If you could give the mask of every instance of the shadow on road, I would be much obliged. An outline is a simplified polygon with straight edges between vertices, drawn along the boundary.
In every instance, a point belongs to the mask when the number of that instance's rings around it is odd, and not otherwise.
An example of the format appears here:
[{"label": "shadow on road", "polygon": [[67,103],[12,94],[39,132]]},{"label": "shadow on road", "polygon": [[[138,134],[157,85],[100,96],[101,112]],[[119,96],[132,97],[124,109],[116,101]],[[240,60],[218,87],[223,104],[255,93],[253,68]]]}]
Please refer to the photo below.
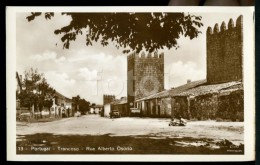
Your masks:
[{"label": "shadow on road", "polygon": [[17,154],[244,154],[244,144],[236,145],[229,141],[225,139],[219,141],[215,141],[211,139],[201,138],[202,139],[187,138],[183,138],[161,137],[154,134],[143,136],[114,136],[110,134],[102,135],[98,136],[86,135],[65,135],[43,134],[34,134],[30,135],[17,135]]}]

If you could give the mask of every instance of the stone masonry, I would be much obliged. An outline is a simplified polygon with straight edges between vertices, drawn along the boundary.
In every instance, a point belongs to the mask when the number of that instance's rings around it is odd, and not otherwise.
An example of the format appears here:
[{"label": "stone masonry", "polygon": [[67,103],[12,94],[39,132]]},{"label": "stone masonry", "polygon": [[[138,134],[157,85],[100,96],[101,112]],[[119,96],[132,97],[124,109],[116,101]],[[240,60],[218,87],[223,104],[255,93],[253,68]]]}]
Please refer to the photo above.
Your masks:
[{"label": "stone masonry", "polygon": [[115,95],[103,95],[103,105],[110,103],[114,101],[115,101]]},{"label": "stone masonry", "polygon": [[207,84],[213,84],[222,83],[232,81],[238,81],[243,79],[243,73],[242,75],[243,65],[243,25],[243,18],[241,14],[237,19],[234,26],[234,20],[230,19],[226,28],[226,22],[222,22],[219,30],[219,24],[215,24],[213,31],[211,27],[208,27],[207,32]]},{"label": "stone masonry", "polygon": [[155,52],[153,55],[149,52],[146,56],[145,53],[142,53],[141,56],[139,54],[135,53],[130,54],[127,59],[127,71],[128,69],[127,78],[127,94],[128,104],[129,108],[134,107],[134,101],[141,98],[157,93],[163,90],[164,90],[164,54],[162,53],[158,56],[159,55]]}]

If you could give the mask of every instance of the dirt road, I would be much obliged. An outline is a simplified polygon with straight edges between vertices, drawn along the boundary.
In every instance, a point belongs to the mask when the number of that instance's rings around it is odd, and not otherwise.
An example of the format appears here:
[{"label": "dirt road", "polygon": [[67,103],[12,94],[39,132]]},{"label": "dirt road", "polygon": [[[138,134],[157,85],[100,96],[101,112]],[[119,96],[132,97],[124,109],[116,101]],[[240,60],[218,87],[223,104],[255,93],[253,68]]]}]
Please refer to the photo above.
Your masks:
[{"label": "dirt road", "polygon": [[86,115],[86,116],[67,118],[60,120],[51,122],[39,123],[23,123],[17,122],[17,135],[28,135],[40,133],[50,133],[56,135],[104,135],[108,134],[111,136],[115,136],[144,135],[162,138],[206,138],[215,140],[226,139],[230,141],[235,144],[244,144],[244,122],[226,122],[204,121],[192,121],[188,122],[187,126],[183,127],[178,127],[168,126],[170,119],[146,118],[133,118],[131,117],[112,119],[100,117],[99,115]]}]

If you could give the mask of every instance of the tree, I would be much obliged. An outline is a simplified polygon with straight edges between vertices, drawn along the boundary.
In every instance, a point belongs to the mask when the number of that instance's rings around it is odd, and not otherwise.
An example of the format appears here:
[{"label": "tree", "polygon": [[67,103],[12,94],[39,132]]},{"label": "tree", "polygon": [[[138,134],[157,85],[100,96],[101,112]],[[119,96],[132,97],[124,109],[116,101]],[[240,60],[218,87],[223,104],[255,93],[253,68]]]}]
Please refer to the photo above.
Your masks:
[{"label": "tree", "polygon": [[30,109],[31,106],[36,104],[37,96],[35,92],[37,88],[37,84],[41,79],[43,75],[39,73],[37,69],[30,68],[29,70],[24,72],[24,76],[25,75],[23,82],[21,79],[22,83],[23,89],[17,96],[17,97],[20,101],[21,106],[27,107]]},{"label": "tree", "polygon": [[[202,17],[183,13],[158,13],[160,12],[152,13],[66,13],[61,14],[72,18],[70,24],[54,31],[56,35],[62,34],[61,40],[63,43],[63,48],[69,49],[71,41],[75,41],[78,35],[86,35],[86,45],[92,45],[93,42],[100,42],[103,46],[107,46],[111,41],[115,46],[117,48],[124,48],[123,53],[128,53],[131,51],[135,51],[138,53],[145,48],[146,51],[153,52],[165,47],[169,49],[179,47],[177,40],[183,35],[192,39],[197,37],[201,32],[197,29],[204,25],[201,22]],[[43,14],[41,12],[33,12],[27,18],[28,22]],[[53,18],[55,14],[51,12],[43,13],[45,14],[44,15],[47,20]]]},{"label": "tree", "polygon": [[72,101],[75,106],[75,110],[78,111],[79,111],[79,105],[80,97],[78,94],[76,97],[72,97]]},{"label": "tree", "polygon": [[53,100],[51,99],[47,99],[46,101],[45,99],[44,106],[48,108],[49,112],[49,117],[51,117],[51,111],[50,110],[53,104]]},{"label": "tree", "polygon": [[34,107],[38,107],[41,115],[41,114],[43,107],[47,107],[50,114],[50,108],[52,105],[52,100],[55,95],[55,90],[48,84],[46,79],[44,78],[43,74],[40,74],[37,69],[32,68],[27,71],[25,71],[25,77],[23,81],[22,82],[23,89],[18,95],[17,93],[17,97],[20,101],[21,106],[24,106],[29,108],[29,110],[32,105],[34,105]]},{"label": "tree", "polygon": [[89,102],[84,99],[80,98],[80,97],[78,94],[76,97],[72,97],[72,101],[76,109],[74,110],[79,111],[82,113],[80,114],[85,114],[88,110],[89,112],[89,108],[90,102]]},{"label": "tree", "polygon": [[84,99],[80,99],[79,102],[79,110],[81,113],[82,114],[87,114],[85,113],[90,110],[89,109],[90,102],[89,102]]},{"label": "tree", "polygon": [[51,115],[50,107],[51,108],[53,104],[53,98],[55,97],[56,91],[51,87],[50,86],[47,82],[47,80],[43,77],[41,81],[38,85],[39,89],[39,101],[38,103],[40,112],[42,112],[42,108],[45,107],[47,107],[49,112],[49,118]]}]

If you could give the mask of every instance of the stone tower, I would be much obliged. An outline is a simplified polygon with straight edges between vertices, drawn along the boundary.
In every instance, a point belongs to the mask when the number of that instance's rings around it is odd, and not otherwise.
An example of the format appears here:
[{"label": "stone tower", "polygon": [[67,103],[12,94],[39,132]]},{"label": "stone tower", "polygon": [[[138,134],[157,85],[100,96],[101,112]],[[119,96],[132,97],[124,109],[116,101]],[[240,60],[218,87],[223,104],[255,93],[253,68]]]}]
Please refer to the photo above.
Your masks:
[{"label": "stone tower", "polygon": [[234,25],[233,19],[230,19],[227,26],[225,22],[222,22],[220,29],[218,24],[215,24],[214,28],[208,27],[206,37],[207,35],[207,49],[206,47],[207,53],[207,83],[210,84],[222,83],[232,81],[238,81],[243,79],[243,18],[241,14],[237,19]]},{"label": "stone tower", "polygon": [[162,52],[159,56],[156,52],[153,55],[149,52],[146,56],[144,52],[140,55],[134,52],[128,56],[127,60],[127,97],[128,105],[129,109],[134,106],[134,100],[139,99],[149,95],[157,93],[163,90],[164,90],[164,55]]},{"label": "stone tower", "polygon": [[105,104],[113,102],[115,99],[115,95],[103,95],[103,105],[105,105]]}]

